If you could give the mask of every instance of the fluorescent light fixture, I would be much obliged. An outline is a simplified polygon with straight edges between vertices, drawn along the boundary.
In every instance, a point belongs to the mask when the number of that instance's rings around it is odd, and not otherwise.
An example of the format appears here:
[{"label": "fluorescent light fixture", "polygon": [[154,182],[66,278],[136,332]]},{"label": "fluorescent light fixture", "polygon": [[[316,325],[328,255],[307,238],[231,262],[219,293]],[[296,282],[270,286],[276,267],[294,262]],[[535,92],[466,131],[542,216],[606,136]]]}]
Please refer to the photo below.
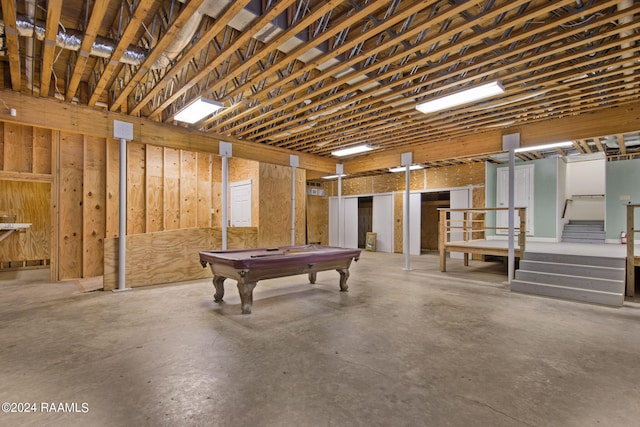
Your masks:
[{"label": "fluorescent light fixture", "polygon": [[504,89],[500,83],[496,81],[482,85],[436,99],[419,104],[416,107],[417,110],[425,114],[469,103],[486,98],[504,93]]},{"label": "fluorescent light fixture", "polygon": [[192,124],[197,122],[212,114],[225,106],[222,103],[204,98],[200,97],[190,103],[174,116],[174,120],[185,122]]},{"label": "fluorescent light fixture", "polygon": [[563,141],[565,142],[560,142],[540,145],[536,146],[522,147],[515,149],[514,152],[522,152],[537,151],[555,148],[560,147],[572,146],[574,142],[568,141]]},{"label": "fluorescent light fixture", "polygon": [[331,154],[338,157],[346,156],[350,155],[357,154],[373,150],[374,147],[367,145],[360,145],[337,150],[332,151]]},{"label": "fluorescent light fixture", "polygon": [[[339,177],[336,173],[335,175],[329,175],[321,177],[324,179],[335,179]],[[342,177],[348,176],[345,174],[341,174],[340,176]]]},{"label": "fluorescent light fixture", "polygon": [[[406,171],[406,167],[404,166],[398,166],[400,167],[389,168],[389,172],[397,173],[400,172],[404,172]],[[417,165],[412,165],[408,168],[411,170],[417,170],[422,169],[425,167],[415,164]]]}]

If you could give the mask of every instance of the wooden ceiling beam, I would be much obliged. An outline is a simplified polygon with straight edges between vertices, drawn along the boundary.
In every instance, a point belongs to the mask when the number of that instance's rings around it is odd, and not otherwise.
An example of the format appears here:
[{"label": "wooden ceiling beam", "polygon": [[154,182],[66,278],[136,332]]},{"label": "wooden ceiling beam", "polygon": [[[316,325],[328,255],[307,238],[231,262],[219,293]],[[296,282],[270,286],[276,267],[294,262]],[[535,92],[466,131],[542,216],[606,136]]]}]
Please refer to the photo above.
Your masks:
[{"label": "wooden ceiling beam", "polygon": [[[514,43],[518,40],[524,40],[541,30],[537,28],[526,33],[515,35],[497,45],[484,46],[480,49],[475,51],[470,50],[462,57],[451,59],[442,64],[430,68],[426,71],[409,77],[416,80],[431,75],[436,75],[439,71],[448,69],[455,63],[468,61],[473,63],[464,69],[457,69],[458,74],[468,73],[483,66],[483,63],[471,61],[474,58],[479,54],[491,52],[503,44]],[[530,66],[514,75],[512,67],[522,64],[528,64],[533,61],[538,57],[542,58],[555,53],[562,54],[573,45],[564,44],[563,46],[557,47],[551,52],[547,51],[539,54],[534,57],[525,57],[516,64],[507,62],[507,64],[498,69],[493,64],[496,60],[495,56],[485,59],[487,72],[485,72],[481,75],[470,75],[463,82],[472,82],[477,79],[484,76],[501,71],[509,72],[509,78],[513,79],[519,75],[531,74],[532,70]],[[327,121],[337,117],[357,108],[362,108],[368,105],[374,106],[380,100],[377,98],[372,99],[370,93],[366,92],[349,100],[350,103],[355,104],[359,101],[363,102],[346,109],[324,116],[323,120]],[[557,36],[553,39],[546,39],[538,41],[534,44],[530,43],[523,44],[519,49],[510,51],[504,54],[506,58],[520,53],[524,53],[533,49],[555,41],[563,41],[569,34],[565,32]],[[440,81],[446,81],[450,78],[448,74],[434,79],[430,78],[424,85],[432,85]],[[401,88],[403,81],[397,81],[389,88],[394,96],[398,95],[394,88]],[[422,117],[415,112],[412,105],[409,109],[410,113],[404,113],[403,117]],[[546,24],[549,29],[557,27],[558,23],[556,20],[555,22]],[[576,34],[587,29],[583,28],[572,30],[571,34]],[[425,96],[429,93],[443,89],[441,86],[436,89],[420,94]],[[338,98],[341,94],[337,94],[324,100],[326,102],[331,99]],[[572,44],[578,47],[584,43],[584,42],[577,41]],[[386,104],[388,108],[396,108],[393,102]],[[602,23],[592,23],[589,27],[597,27]],[[337,123],[331,121],[331,126],[332,130],[336,127]],[[433,122],[439,125],[437,117],[432,119]],[[390,75],[398,71],[397,69],[386,73]],[[345,121],[351,121],[351,116],[346,116]],[[380,79],[387,78],[387,75],[380,75]],[[603,5],[598,5],[598,10],[605,6]],[[526,19],[531,19],[531,15],[526,15]],[[459,85],[461,81],[457,80],[455,85]],[[557,7],[562,6],[554,3],[553,6]],[[612,30],[610,33],[614,34],[617,32]],[[415,85],[410,88],[415,91]],[[317,125],[322,128],[322,123]],[[616,4],[613,1],[607,3]],[[512,25],[515,23],[511,22],[508,24]],[[317,137],[315,130],[313,134]],[[547,67],[547,62],[543,65]],[[546,11],[549,6],[543,10]],[[601,39],[606,36],[600,36]],[[536,68],[542,67],[542,64]],[[327,90],[326,86],[323,90]]]},{"label": "wooden ceiling beam", "polygon": [[336,160],[325,157],[292,151],[241,140],[230,136],[202,132],[117,113],[94,109],[87,106],[67,103],[50,98],[39,98],[7,90],[0,90],[0,98],[17,110],[18,114],[15,118],[8,115],[2,117],[2,121],[43,128],[58,130],[110,139],[113,138],[113,126],[114,120],[126,121],[133,125],[133,140],[142,143],[184,150],[218,154],[220,141],[232,142],[234,157],[286,166],[290,166],[290,154],[298,155],[300,168],[321,171],[328,173],[335,173]]},{"label": "wooden ceiling beam", "polygon": [[94,42],[97,36],[109,3],[108,1],[94,1],[91,13],[82,41],[71,76],[69,84],[66,91],[65,100],[71,102],[77,91],[87,62],[89,57],[89,53]]},{"label": "wooden ceiling beam", "polygon": [[[483,66],[482,64],[472,61],[481,52],[493,52],[500,47],[504,47],[541,30],[537,29],[524,34],[512,34],[510,38],[487,46],[484,42],[479,50],[470,49],[463,57],[451,55],[451,59],[437,66],[428,68],[420,73],[408,75],[402,79],[393,82],[389,96],[397,96],[398,92],[393,89],[400,88],[407,82],[417,81],[425,77],[435,75],[438,70],[446,70],[454,63],[466,63],[467,58],[471,64],[464,69],[457,69],[455,73],[464,74],[466,69],[473,70]],[[461,30],[457,28],[452,28],[432,38],[425,39],[422,44],[414,46],[411,50],[401,51],[396,55],[376,64],[376,68],[392,63],[413,52],[437,42],[444,42]],[[438,87],[428,92],[419,93],[421,97],[452,87],[458,87],[464,83],[470,83],[481,77],[497,74],[500,70],[507,71],[511,69],[512,64],[504,65],[498,70],[495,66],[496,57],[493,55],[487,59],[487,71],[480,76],[471,76],[442,87]],[[381,101],[383,97],[372,97],[371,93],[377,90],[368,90],[348,100],[353,106],[325,116],[322,120],[327,120],[368,105],[375,105]],[[449,53],[458,53],[462,45],[472,45],[479,42],[487,37],[487,33],[481,33],[460,41],[455,45],[446,45],[437,52],[431,53],[435,57]],[[543,11],[547,12],[563,6],[559,3],[571,4],[568,0],[562,2],[556,2],[551,5],[547,5],[531,14],[520,16],[507,23],[503,23],[501,28],[511,25],[522,24]],[[409,72],[416,64],[411,62],[403,66],[395,68],[375,77],[379,80],[387,79],[398,73]],[[354,76],[347,75],[321,88],[326,93],[333,89],[347,84]],[[488,19],[527,2],[514,2],[493,10],[482,19]],[[285,122],[291,118],[292,112],[271,120],[261,123],[261,127],[266,127],[279,121]],[[419,86],[432,85],[437,82],[450,80],[450,74],[434,79],[430,78]],[[517,55],[519,51],[527,51],[534,48],[530,42],[517,50],[505,53],[506,57]],[[286,106],[280,106],[274,102],[285,99],[281,96],[270,99],[270,104],[279,106],[270,113],[286,110]],[[371,83],[367,81],[356,85],[348,85],[349,91],[355,91],[365,87]],[[339,99],[344,93],[340,92],[322,99],[323,103]],[[317,82],[311,80],[295,89],[302,90]],[[241,126],[259,121],[259,116],[249,120],[244,120]],[[299,114],[311,109],[312,105],[296,110],[295,114]],[[254,133],[256,129],[252,128],[253,137],[263,135],[268,131]],[[536,45],[545,45],[551,41],[537,41]],[[545,25],[552,29],[557,26],[557,22]],[[348,62],[340,65],[341,69],[353,64]],[[414,84],[409,89],[413,91],[419,88]],[[230,131],[238,131],[240,127],[233,127]],[[408,32],[402,36],[407,37],[414,33]],[[452,17],[458,9],[451,9]],[[330,74],[336,74],[339,70],[332,70]],[[389,49],[388,43],[380,46]],[[451,15],[437,15],[447,18]],[[564,34],[557,39],[564,40]],[[355,105],[359,100],[364,103]],[[436,25],[437,21],[430,24]],[[239,135],[245,134],[239,131]],[[528,61],[524,58],[522,62]]]},{"label": "wooden ceiling beam", "polygon": [[150,120],[158,118],[160,114],[174,102],[187,92],[194,84],[207,77],[207,75],[231,56],[243,46],[269,23],[286,10],[295,0],[280,0],[268,10],[265,14],[261,16],[231,42],[222,52],[218,53],[212,61],[201,69],[183,86],[174,90],[172,94],[168,97],[154,110],[149,115]]},{"label": "wooden ceiling beam", "polygon": [[135,115],[139,114],[146,105],[164,89],[165,83],[179,75],[182,71],[200,52],[204,50],[207,46],[228,24],[241,11],[253,0],[237,0],[229,3],[222,11],[211,27],[187,50],[165,74],[162,81],[158,83],[145,94],[140,101],[131,108],[130,114]]},{"label": "wooden ceiling beam", "polygon": [[10,71],[12,89],[15,91],[20,91],[21,87],[21,78],[18,37],[16,23],[16,4],[15,0],[1,0],[0,4],[2,8],[4,27],[4,32]]},{"label": "wooden ceiling beam", "polygon": [[[503,152],[502,147],[502,134],[520,133],[522,147],[545,144],[551,141],[563,141],[581,139],[598,135],[614,135],[621,132],[627,133],[640,131],[640,106],[636,101],[616,108],[604,108],[598,111],[560,118],[553,118],[534,123],[522,125],[502,130],[498,130],[475,134],[470,136],[462,135],[434,142],[412,143],[411,148],[414,162],[421,163],[456,157],[488,156]],[[396,167],[402,153],[408,151],[406,146],[381,151],[375,150],[364,156],[343,160],[345,173],[354,173],[384,167]]]},{"label": "wooden ceiling beam", "polygon": [[[351,72],[326,84],[327,79],[326,75],[335,75],[355,66],[363,60],[362,55],[358,55],[327,70],[322,74],[313,79],[308,80],[296,87],[296,92],[303,92],[316,85],[324,82],[321,91],[325,94],[346,84],[349,92],[356,92],[372,84],[368,79],[355,85],[349,84],[355,73]],[[432,38],[426,38],[420,43],[413,46],[409,49],[400,49],[396,54],[376,63],[377,69],[401,60],[405,57],[416,53],[430,45],[449,39],[460,30],[456,28],[438,34]],[[427,23],[431,26],[437,26],[459,14],[469,7],[468,4],[450,6],[452,7],[441,11]],[[311,104],[297,110],[261,123],[260,127],[264,129],[273,124],[280,122],[286,122],[291,119],[293,114],[300,114],[313,109],[315,105]],[[286,110],[291,107],[281,104],[290,94],[289,90],[287,92],[269,99],[269,104],[275,107],[270,112],[274,114]],[[389,49],[402,41],[397,39],[390,39],[367,51],[367,56]],[[242,131],[242,127],[248,124],[255,124],[262,119],[259,115],[229,129],[239,135],[246,135],[248,131]],[[412,68],[416,65],[412,63],[399,69],[395,68],[383,75],[376,76],[376,80],[382,80],[403,70]],[[323,104],[341,98],[344,94],[341,90],[332,95],[324,98],[320,98],[321,93],[314,94],[315,98],[319,98]],[[406,40],[416,36],[423,31],[424,26],[418,26],[402,34],[402,39]],[[512,7],[503,6],[490,11],[484,18],[496,17]],[[252,127],[253,137],[265,135],[270,129],[256,132]],[[518,0],[511,3],[525,4],[526,0]],[[364,98],[368,98],[372,95],[367,92]],[[410,79],[405,77],[401,82]],[[349,103],[354,102],[350,98]]]},{"label": "wooden ceiling beam", "polygon": [[[545,111],[552,106],[555,111],[565,107],[560,104],[551,102],[556,99],[566,105],[568,109],[572,109],[574,114],[583,109],[598,107],[599,102],[588,104],[588,98],[598,100],[602,97],[598,91],[599,83],[595,82],[590,86],[582,86],[577,89],[571,89],[565,92],[561,90],[553,92],[553,96],[546,96],[546,103],[537,107],[534,101],[522,103],[518,108],[526,108],[528,116],[546,115]],[[427,126],[431,124],[441,132],[449,133],[461,127],[455,118],[444,119],[450,123],[444,123],[442,118],[437,115],[430,119],[422,120],[416,124]],[[378,134],[380,129],[374,125],[382,122],[388,128],[386,122],[390,119],[379,119],[375,118],[366,122],[361,122],[359,126],[365,126],[370,134]],[[394,120],[403,120],[407,116],[413,116],[417,114],[411,106],[404,110],[393,113]],[[341,124],[332,123],[330,135],[335,141],[340,135]],[[478,127],[483,124],[473,120],[465,119],[465,125]],[[474,111],[475,107],[460,108],[457,113],[462,114]],[[320,126],[314,129],[314,139],[323,137],[323,131],[318,130]],[[394,137],[402,141],[406,136],[399,132],[395,132]],[[583,92],[593,87],[590,97],[585,97]],[[574,99],[580,101],[579,107],[572,107]],[[407,131],[414,137],[418,135],[414,129]],[[627,86],[628,82],[621,81],[617,87]],[[386,146],[390,146],[390,140],[385,138],[384,142]],[[436,137],[430,130],[427,135],[431,138]],[[556,89],[570,88],[569,84]],[[330,149],[331,145],[325,143],[326,149]],[[628,93],[633,97],[635,92],[631,91]],[[289,143],[285,148],[293,148]],[[499,112],[490,114],[493,115],[502,114]],[[484,115],[485,119],[492,116]],[[492,106],[488,103],[490,112]],[[621,98],[619,101],[625,102]],[[344,126],[354,126],[348,124]],[[375,141],[375,137],[370,140]],[[353,134],[348,136],[352,138]]]},{"label": "wooden ceiling beam", "polygon": [[45,34],[42,61],[40,88],[40,96],[48,96],[52,73],[56,39],[59,25],[62,8],[62,0],[49,0],[47,6]]},{"label": "wooden ceiling beam", "polygon": [[[430,7],[432,2],[419,2],[406,10],[390,17],[378,26],[373,27],[351,39],[327,53],[305,64],[297,70],[282,78],[278,76],[277,81],[264,87],[257,93],[251,96],[257,98],[272,90],[293,82],[305,74],[316,70],[319,65],[336,57],[346,53],[360,43],[363,43],[380,32],[392,27],[413,14]],[[376,11],[383,5],[378,2],[370,2],[360,10],[335,23],[326,31],[313,40],[313,46],[329,40],[345,28],[349,28]],[[302,45],[300,47],[287,53],[287,55],[278,65],[271,68],[260,77],[267,79],[275,77],[281,68],[280,64],[297,60],[306,50],[308,46]],[[247,109],[220,122],[216,127],[220,127],[231,124],[248,115],[256,109]],[[229,92],[229,96],[240,94],[249,89],[251,81]],[[208,125],[214,121],[219,121],[220,117],[205,120],[204,125]],[[237,108],[232,107],[223,113],[228,115],[232,114]]]},{"label": "wooden ceiling beam", "polygon": [[121,65],[120,61],[126,49],[135,42],[135,37],[153,9],[155,0],[140,0],[133,14],[109,59],[90,97],[88,105],[94,107],[106,89],[108,85]]},{"label": "wooden ceiling beam", "polygon": [[[265,45],[260,51],[248,58],[235,69],[220,79],[207,89],[208,93],[215,92],[235,79],[275,51],[283,43],[291,39],[345,1],[343,0],[328,0],[321,3],[293,26],[278,34]],[[381,8],[384,2],[371,2],[352,16],[348,16],[348,20],[332,26],[332,30],[325,32],[331,34],[336,34],[348,25],[348,21],[356,22],[356,19],[360,19],[371,11]],[[328,34],[323,34],[287,53],[287,59],[295,58],[308,50],[312,45],[316,46],[329,38]],[[254,84],[253,78],[228,93],[227,97],[233,98],[238,93]],[[278,68],[274,66],[259,75],[259,79],[263,80],[275,74]],[[213,116],[202,123],[204,127],[217,117]],[[332,51],[333,57],[338,56],[338,52]],[[285,78],[280,84],[284,84]]]},{"label": "wooden ceiling beam", "polygon": [[624,155],[627,154],[626,147],[623,134],[617,134],[617,139],[620,152],[620,154]]},{"label": "wooden ceiling beam", "polygon": [[126,100],[128,96],[135,87],[151,69],[153,65],[174,41],[186,23],[201,6],[204,0],[190,0],[183,8],[179,14],[166,31],[160,40],[153,46],[152,50],[120,93],[109,108],[112,111],[117,111]]}]

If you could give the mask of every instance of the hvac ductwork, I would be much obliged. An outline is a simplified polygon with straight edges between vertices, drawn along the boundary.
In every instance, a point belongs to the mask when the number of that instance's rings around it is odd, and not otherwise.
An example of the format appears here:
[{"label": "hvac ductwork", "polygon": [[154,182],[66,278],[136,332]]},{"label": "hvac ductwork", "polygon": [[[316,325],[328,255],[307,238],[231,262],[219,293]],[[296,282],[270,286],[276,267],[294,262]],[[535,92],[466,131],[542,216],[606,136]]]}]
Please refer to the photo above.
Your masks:
[{"label": "hvac ductwork", "polygon": [[[196,32],[202,18],[202,14],[196,11],[186,23],[172,44],[153,65],[153,69],[165,68],[190,41]],[[19,14],[16,18],[16,28],[19,36],[30,38],[34,37],[41,41],[44,40],[46,27],[42,21],[33,22],[29,17]],[[75,51],[79,51],[82,43],[83,33],[77,30],[60,28],[56,36],[56,46],[63,49]],[[90,50],[89,55],[109,59],[118,43],[108,38],[97,36]],[[144,49],[134,46],[129,46],[124,52],[119,62],[139,67],[147,57],[147,53]],[[4,22],[0,22],[0,34],[4,34]]]}]

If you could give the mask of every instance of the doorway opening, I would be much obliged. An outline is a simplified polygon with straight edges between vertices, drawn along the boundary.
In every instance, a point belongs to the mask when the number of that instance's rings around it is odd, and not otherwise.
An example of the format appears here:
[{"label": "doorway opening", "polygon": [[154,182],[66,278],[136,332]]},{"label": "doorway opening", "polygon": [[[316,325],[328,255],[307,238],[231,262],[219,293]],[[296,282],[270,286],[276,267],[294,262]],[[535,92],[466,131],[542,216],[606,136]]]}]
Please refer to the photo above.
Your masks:
[{"label": "doorway opening", "polygon": [[373,215],[373,199],[372,195],[367,197],[358,197],[358,248],[366,248],[366,233],[372,231]]},{"label": "doorway opening", "polygon": [[439,216],[439,208],[450,208],[450,191],[441,191],[439,192],[429,192],[421,194],[421,253],[426,253],[438,250]]}]

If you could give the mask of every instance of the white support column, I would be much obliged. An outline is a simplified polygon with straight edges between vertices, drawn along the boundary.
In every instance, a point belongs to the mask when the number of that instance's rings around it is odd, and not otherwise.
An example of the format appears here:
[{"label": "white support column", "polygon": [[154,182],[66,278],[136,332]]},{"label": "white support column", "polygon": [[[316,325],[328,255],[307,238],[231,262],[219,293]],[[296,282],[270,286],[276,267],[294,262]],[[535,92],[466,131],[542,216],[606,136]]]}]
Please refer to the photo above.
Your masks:
[{"label": "white support column", "polygon": [[405,167],[405,192],[403,212],[404,231],[403,246],[405,257],[405,270],[411,270],[410,265],[410,167],[412,163],[412,152],[401,153],[401,165]]},{"label": "white support column", "polygon": [[232,156],[232,147],[231,143],[220,141],[219,144],[219,153],[222,158],[222,193],[221,197],[222,227],[222,239],[221,246],[222,250],[227,250],[227,238],[228,216],[228,158]]},{"label": "white support column", "polygon": [[296,203],[295,194],[296,170],[299,164],[299,157],[296,155],[290,155],[291,177],[291,245],[294,246],[295,244],[295,201]]},{"label": "white support column", "polygon": [[511,283],[514,277],[515,267],[515,227],[515,149],[520,146],[520,133],[515,133],[513,134],[503,135],[503,150],[508,150],[509,154],[508,187],[508,283]]},{"label": "white support column", "polygon": [[126,236],[127,214],[127,141],[133,139],[133,124],[125,122],[114,120],[113,125],[113,130],[114,138],[119,138],[119,237],[118,241],[119,245],[118,252],[118,288],[114,292],[126,291],[132,289],[126,287]]},{"label": "white support column", "polygon": [[342,227],[344,218],[343,214],[342,197],[342,186],[343,164],[336,164],[336,174],[338,175],[338,179],[337,183],[338,187],[338,215],[337,213],[338,221],[337,233],[338,235],[338,246],[343,248],[344,244],[344,239]]}]

